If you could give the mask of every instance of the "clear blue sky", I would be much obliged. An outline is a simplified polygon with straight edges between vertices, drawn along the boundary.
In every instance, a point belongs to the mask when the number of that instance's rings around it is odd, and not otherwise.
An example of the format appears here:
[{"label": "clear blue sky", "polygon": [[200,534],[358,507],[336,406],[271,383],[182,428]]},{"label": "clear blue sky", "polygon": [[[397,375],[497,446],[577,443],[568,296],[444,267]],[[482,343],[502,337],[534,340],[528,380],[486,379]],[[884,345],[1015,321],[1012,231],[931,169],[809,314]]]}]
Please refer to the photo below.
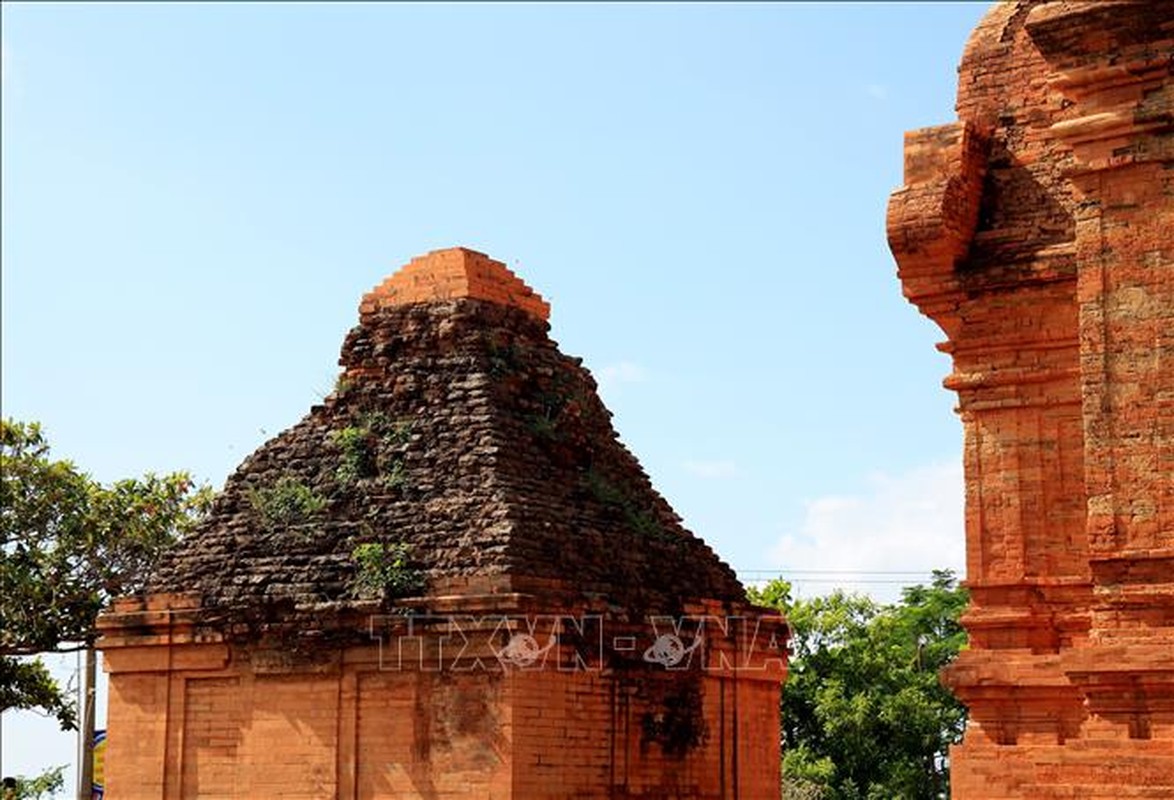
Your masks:
[{"label": "clear blue sky", "polygon": [[[942,334],[903,300],[883,234],[886,195],[900,184],[903,131],[953,120],[957,61],[986,3],[582,5],[3,4],[2,399],[3,415],[42,421],[57,451],[104,480],[150,471],[188,470],[217,486],[255,446],[295,422],[333,383],[342,335],[355,323],[359,296],[414,255],[459,243],[505,261],[552,304],[552,336],[597,374],[621,435],[686,522],[749,579],[755,570],[784,570],[807,592],[824,592],[836,582],[892,596],[879,571],[961,567],[960,427],[941,381],[949,361],[932,347]],[[14,723],[5,717],[6,771]],[[870,574],[818,576],[819,569]]]}]

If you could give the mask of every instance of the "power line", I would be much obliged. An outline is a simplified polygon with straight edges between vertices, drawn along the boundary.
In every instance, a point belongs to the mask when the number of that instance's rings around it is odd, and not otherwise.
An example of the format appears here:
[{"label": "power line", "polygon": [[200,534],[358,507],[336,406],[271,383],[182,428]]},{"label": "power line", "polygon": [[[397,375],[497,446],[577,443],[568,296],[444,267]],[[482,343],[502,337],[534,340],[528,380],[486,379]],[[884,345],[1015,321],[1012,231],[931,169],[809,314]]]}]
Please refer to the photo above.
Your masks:
[{"label": "power line", "polygon": [[790,574],[803,575],[808,574],[831,575],[905,575],[914,576],[931,575],[933,570],[892,571],[886,570],[819,570],[782,568],[766,570],[758,569],[734,569],[738,572],[744,574],[764,574],[775,575]]},{"label": "power line", "polygon": [[[859,579],[801,578],[790,582],[796,584],[823,584],[832,585],[855,584],[882,585],[909,586],[911,581],[907,580],[879,579]],[[767,583],[771,579],[765,578],[752,578],[747,581],[753,583]]]},{"label": "power line", "polygon": [[885,570],[782,569],[735,569],[736,573],[748,583],[764,583],[776,578],[786,579],[798,585],[819,584],[833,585],[842,584],[888,585],[905,586],[934,578],[934,570],[913,570],[907,571]]}]

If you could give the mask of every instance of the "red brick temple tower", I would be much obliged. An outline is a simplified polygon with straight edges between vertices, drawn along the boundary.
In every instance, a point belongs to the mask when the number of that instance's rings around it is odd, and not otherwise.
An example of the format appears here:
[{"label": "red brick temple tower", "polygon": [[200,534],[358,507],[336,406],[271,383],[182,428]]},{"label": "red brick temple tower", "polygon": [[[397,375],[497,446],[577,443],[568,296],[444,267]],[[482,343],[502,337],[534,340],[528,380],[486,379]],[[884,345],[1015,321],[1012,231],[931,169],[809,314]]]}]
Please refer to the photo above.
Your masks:
[{"label": "red brick temple tower", "polygon": [[958,393],[965,438],[967,574],[972,600],[965,619],[971,643],[944,678],[970,709],[969,728],[951,759],[954,798],[1174,798],[1174,3],[1101,0],[1094,2],[1010,2],[997,4],[974,31],[959,69],[958,122],[906,134],[905,185],[891,196],[887,229],[906,297],[943,329],[954,368],[945,385]]},{"label": "red brick temple tower", "polygon": [[143,597],[122,599],[99,621],[110,686],[106,775],[109,796],[121,798],[289,798],[715,800],[779,795],[779,697],[786,666],[787,625],[775,613],[750,606],[732,570],[685,528],[617,438],[590,374],[547,338],[549,306],[501,263],[458,247],[417,258],[362,299],[359,322],[344,342],[337,390],[296,425],[255,451],[229,479],[203,526],[171,551]]}]

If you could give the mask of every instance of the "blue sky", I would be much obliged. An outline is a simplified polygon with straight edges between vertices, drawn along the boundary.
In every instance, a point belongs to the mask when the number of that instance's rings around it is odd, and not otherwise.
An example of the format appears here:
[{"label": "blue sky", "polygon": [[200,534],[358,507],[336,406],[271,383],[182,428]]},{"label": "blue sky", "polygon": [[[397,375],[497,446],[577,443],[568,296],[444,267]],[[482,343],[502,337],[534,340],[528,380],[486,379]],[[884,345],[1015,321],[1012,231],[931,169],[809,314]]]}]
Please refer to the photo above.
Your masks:
[{"label": "blue sky", "polygon": [[[779,569],[811,594],[842,584],[891,598],[895,585],[867,581],[917,579],[934,566],[962,567],[960,426],[941,382],[950,365],[933,347],[942,334],[903,300],[883,234],[886,197],[901,182],[902,132],[954,119],[955,66],[985,3],[746,4],[742,5],[3,4],[2,403],[4,415],[42,421],[57,451],[103,479],[184,468],[217,486],[256,445],[293,423],[334,383],[337,353],[363,293],[417,253],[462,244],[506,262],[553,305],[552,337],[594,371],[623,438],[685,521],[748,579]],[[14,715],[5,715],[5,771],[9,764]]]}]

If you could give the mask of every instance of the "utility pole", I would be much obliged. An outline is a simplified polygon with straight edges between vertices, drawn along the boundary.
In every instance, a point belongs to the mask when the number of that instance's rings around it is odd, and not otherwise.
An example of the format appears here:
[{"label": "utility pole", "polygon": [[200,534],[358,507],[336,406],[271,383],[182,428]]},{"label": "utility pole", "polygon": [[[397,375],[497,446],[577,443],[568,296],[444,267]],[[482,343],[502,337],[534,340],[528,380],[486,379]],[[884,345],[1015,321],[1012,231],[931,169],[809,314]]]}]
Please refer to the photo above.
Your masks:
[{"label": "utility pole", "polygon": [[81,689],[82,704],[81,715],[81,738],[80,757],[81,763],[78,771],[77,800],[91,800],[93,780],[93,745],[95,726],[95,705],[96,655],[91,642],[87,644],[85,651],[85,664]]}]

